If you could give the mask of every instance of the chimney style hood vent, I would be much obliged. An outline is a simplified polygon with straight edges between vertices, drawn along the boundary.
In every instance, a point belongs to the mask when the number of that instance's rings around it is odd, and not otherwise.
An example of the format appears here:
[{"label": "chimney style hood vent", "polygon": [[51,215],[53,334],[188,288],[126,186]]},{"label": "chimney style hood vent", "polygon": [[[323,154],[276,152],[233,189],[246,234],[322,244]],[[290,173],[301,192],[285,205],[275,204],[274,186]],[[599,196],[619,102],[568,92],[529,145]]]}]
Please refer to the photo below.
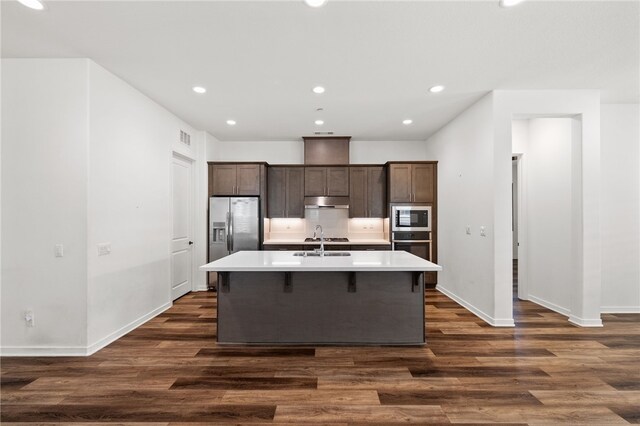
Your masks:
[{"label": "chimney style hood vent", "polygon": [[349,150],[350,136],[334,136],[328,135],[326,136],[309,136],[303,137],[304,143],[304,165],[349,165]]},{"label": "chimney style hood vent", "polygon": [[349,209],[349,197],[343,196],[336,196],[330,197],[321,196],[317,197],[304,197],[304,205],[306,209],[328,208]]}]

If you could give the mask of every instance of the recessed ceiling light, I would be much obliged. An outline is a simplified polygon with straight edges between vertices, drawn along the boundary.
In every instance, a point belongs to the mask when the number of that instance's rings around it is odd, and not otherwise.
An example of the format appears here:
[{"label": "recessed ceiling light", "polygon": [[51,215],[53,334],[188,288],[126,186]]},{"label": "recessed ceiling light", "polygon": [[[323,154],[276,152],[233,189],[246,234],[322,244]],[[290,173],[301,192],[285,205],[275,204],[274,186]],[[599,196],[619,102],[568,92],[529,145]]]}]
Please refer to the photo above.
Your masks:
[{"label": "recessed ceiling light", "polygon": [[413,123],[414,122],[410,119],[406,119],[401,122],[405,125],[409,125]]},{"label": "recessed ceiling light", "polygon": [[323,125],[324,123],[324,121],[322,120],[315,120],[315,124],[321,126],[319,125]]},{"label": "recessed ceiling light", "polygon": [[515,6],[525,1],[526,0],[500,0],[500,3],[499,3],[501,7],[510,7]]},{"label": "recessed ceiling light", "polygon": [[202,94],[206,93],[206,88],[199,86],[195,86],[192,88],[195,93]]},{"label": "recessed ceiling light", "polygon": [[313,88],[313,92],[317,94],[321,94],[325,92],[325,88],[321,86],[317,86]]},{"label": "recessed ceiling light", "polygon": [[44,3],[39,0],[18,0],[19,2],[25,6],[35,10],[43,10],[45,7]]},{"label": "recessed ceiling light", "polygon": [[445,87],[441,85],[437,85],[432,87],[428,90],[432,93],[438,93],[443,91]]},{"label": "recessed ceiling light", "polygon": [[236,125],[236,121],[234,120],[230,120],[232,119],[226,121],[226,123],[230,126],[232,126]]},{"label": "recessed ceiling light", "polygon": [[307,5],[315,8],[323,6],[326,2],[328,0],[304,0]]}]

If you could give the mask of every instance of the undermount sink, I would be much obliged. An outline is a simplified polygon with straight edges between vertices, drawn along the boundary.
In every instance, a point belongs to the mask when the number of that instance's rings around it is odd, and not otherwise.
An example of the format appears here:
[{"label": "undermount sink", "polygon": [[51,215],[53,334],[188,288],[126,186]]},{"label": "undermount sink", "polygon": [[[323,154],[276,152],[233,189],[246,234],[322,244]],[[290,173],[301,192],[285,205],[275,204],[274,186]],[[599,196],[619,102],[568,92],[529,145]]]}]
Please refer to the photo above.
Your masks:
[{"label": "undermount sink", "polygon": [[[322,254],[318,252],[310,251],[305,251],[303,252],[294,252],[293,254],[294,256],[311,257],[320,257]],[[340,256],[349,256],[352,254],[347,252],[329,251],[325,251],[323,255],[323,256],[327,257]]]}]

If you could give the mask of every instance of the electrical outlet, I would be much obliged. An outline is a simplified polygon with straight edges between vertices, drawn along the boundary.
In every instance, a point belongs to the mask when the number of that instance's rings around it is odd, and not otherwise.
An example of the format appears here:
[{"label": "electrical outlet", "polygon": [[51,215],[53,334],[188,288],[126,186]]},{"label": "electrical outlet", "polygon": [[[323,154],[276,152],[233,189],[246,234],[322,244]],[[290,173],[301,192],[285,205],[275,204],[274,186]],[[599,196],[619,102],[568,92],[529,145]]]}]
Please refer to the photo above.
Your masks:
[{"label": "electrical outlet", "polygon": [[99,244],[98,245],[98,254],[99,256],[108,255],[111,253],[111,243],[101,243]]},{"label": "electrical outlet", "polygon": [[484,226],[481,226],[480,229],[480,236],[481,236],[485,237],[486,235],[486,231]]},{"label": "electrical outlet", "polygon": [[467,225],[466,228],[466,233],[467,235],[471,235],[471,227]]},{"label": "electrical outlet", "polygon": [[55,257],[63,257],[64,255],[64,249],[63,244],[56,244],[55,247]]},{"label": "electrical outlet", "polygon": [[33,327],[35,326],[34,319],[34,315],[33,311],[29,310],[28,309],[25,313],[24,318],[26,322],[27,327]]}]

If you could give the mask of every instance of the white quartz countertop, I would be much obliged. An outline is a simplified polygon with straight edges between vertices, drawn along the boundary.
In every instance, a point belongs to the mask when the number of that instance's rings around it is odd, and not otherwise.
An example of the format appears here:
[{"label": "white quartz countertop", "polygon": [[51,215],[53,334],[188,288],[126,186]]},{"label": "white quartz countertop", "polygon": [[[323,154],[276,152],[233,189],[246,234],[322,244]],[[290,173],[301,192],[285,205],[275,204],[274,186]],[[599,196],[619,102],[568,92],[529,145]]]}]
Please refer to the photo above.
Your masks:
[{"label": "white quartz countertop", "polygon": [[331,271],[441,271],[442,267],[438,265],[404,251],[349,251],[350,256],[312,257],[294,256],[294,251],[241,251],[199,267],[204,271],[229,272],[290,271],[306,271],[310,272]]},{"label": "white quartz countertop", "polygon": [[[325,241],[326,246],[327,245],[391,245],[390,241],[383,239],[349,239],[349,242],[335,242]],[[268,239],[263,242],[263,244],[268,245],[318,245],[321,243],[319,241],[311,242],[305,242],[304,239]]]}]

